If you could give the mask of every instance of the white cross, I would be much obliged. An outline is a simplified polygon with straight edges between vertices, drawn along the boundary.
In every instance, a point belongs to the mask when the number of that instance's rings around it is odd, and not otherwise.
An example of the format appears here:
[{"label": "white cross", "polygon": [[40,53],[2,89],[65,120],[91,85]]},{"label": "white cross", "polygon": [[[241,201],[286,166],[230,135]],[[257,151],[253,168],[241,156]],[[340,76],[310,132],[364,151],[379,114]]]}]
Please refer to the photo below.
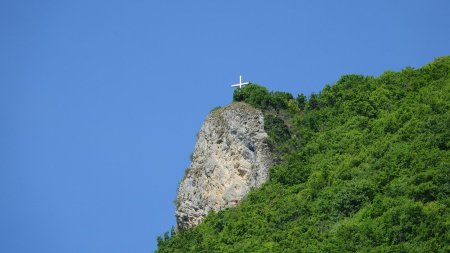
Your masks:
[{"label": "white cross", "polygon": [[234,84],[230,86],[232,87],[236,87],[243,88],[241,87],[247,84],[249,84],[249,82],[247,82],[243,83],[242,80],[242,75],[240,75],[239,78],[239,82],[238,84]]}]

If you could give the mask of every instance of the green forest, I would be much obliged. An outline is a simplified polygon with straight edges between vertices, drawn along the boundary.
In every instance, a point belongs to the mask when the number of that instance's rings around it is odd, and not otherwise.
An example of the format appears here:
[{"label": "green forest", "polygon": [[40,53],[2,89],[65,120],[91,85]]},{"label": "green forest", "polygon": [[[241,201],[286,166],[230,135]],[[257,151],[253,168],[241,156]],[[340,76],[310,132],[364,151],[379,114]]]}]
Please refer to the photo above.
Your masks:
[{"label": "green forest", "polygon": [[270,171],[270,180],[260,188],[253,191],[236,207],[210,213],[204,221],[195,228],[177,233],[168,232],[158,237],[158,252],[389,252],[450,252],[450,57],[442,57],[418,69],[407,67],[398,72],[387,71],[378,77],[355,75],[344,75],[335,84],[325,86],[321,92],[297,96],[284,92],[272,92],[254,83],[234,91],[233,100],[247,103],[262,110],[265,116],[265,129],[269,136],[268,142],[278,162]]}]

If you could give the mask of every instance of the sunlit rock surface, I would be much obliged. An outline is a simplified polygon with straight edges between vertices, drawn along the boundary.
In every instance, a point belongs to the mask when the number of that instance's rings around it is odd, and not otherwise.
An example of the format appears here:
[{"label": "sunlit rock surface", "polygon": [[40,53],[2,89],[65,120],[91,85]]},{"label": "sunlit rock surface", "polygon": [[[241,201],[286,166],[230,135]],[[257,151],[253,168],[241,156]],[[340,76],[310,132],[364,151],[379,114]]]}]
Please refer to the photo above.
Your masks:
[{"label": "sunlit rock surface", "polygon": [[272,156],[266,141],[267,135],[264,129],[264,118],[262,112],[244,103],[234,103],[229,106],[212,111],[205,120],[201,128],[192,158],[192,162],[178,188],[176,211],[177,231],[183,230],[197,225],[211,211],[217,211],[227,207],[235,206],[252,188],[260,186],[268,179],[268,170],[272,162]]}]

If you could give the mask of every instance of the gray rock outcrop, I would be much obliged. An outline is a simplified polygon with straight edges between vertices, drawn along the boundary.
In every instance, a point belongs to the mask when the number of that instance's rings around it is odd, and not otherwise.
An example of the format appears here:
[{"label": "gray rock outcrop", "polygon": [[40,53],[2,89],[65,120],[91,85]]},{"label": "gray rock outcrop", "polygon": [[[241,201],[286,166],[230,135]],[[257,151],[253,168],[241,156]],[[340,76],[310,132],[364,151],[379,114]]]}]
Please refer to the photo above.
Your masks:
[{"label": "gray rock outcrop", "polygon": [[176,219],[178,231],[195,226],[211,211],[216,211],[236,205],[252,188],[257,187],[267,181],[269,168],[272,163],[272,155],[265,141],[267,135],[264,129],[264,118],[262,112],[244,103],[234,103],[229,106],[212,111],[205,120],[201,128],[192,158],[192,162],[180,184],[178,190],[176,204]]}]

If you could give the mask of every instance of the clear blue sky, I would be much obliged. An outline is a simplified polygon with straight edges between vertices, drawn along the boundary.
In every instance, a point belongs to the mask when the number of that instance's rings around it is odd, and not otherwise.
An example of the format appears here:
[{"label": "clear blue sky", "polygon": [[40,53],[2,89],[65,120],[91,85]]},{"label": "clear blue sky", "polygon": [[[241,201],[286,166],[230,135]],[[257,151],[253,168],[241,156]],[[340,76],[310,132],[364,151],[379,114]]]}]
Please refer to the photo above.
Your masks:
[{"label": "clear blue sky", "polygon": [[209,110],[218,105],[227,105],[231,100],[233,90],[229,87],[242,73],[247,80],[264,85],[271,89],[308,94],[336,81],[343,74],[379,75],[385,70],[399,70],[406,66],[419,67],[437,57],[450,54],[450,1],[321,1],[149,1],[139,0],[117,1],[37,1],[1,0],[0,8],[0,253],[79,253],[152,252],[156,246],[156,237],[174,226],[174,200],[178,182],[182,177],[195,143],[195,135]]}]

